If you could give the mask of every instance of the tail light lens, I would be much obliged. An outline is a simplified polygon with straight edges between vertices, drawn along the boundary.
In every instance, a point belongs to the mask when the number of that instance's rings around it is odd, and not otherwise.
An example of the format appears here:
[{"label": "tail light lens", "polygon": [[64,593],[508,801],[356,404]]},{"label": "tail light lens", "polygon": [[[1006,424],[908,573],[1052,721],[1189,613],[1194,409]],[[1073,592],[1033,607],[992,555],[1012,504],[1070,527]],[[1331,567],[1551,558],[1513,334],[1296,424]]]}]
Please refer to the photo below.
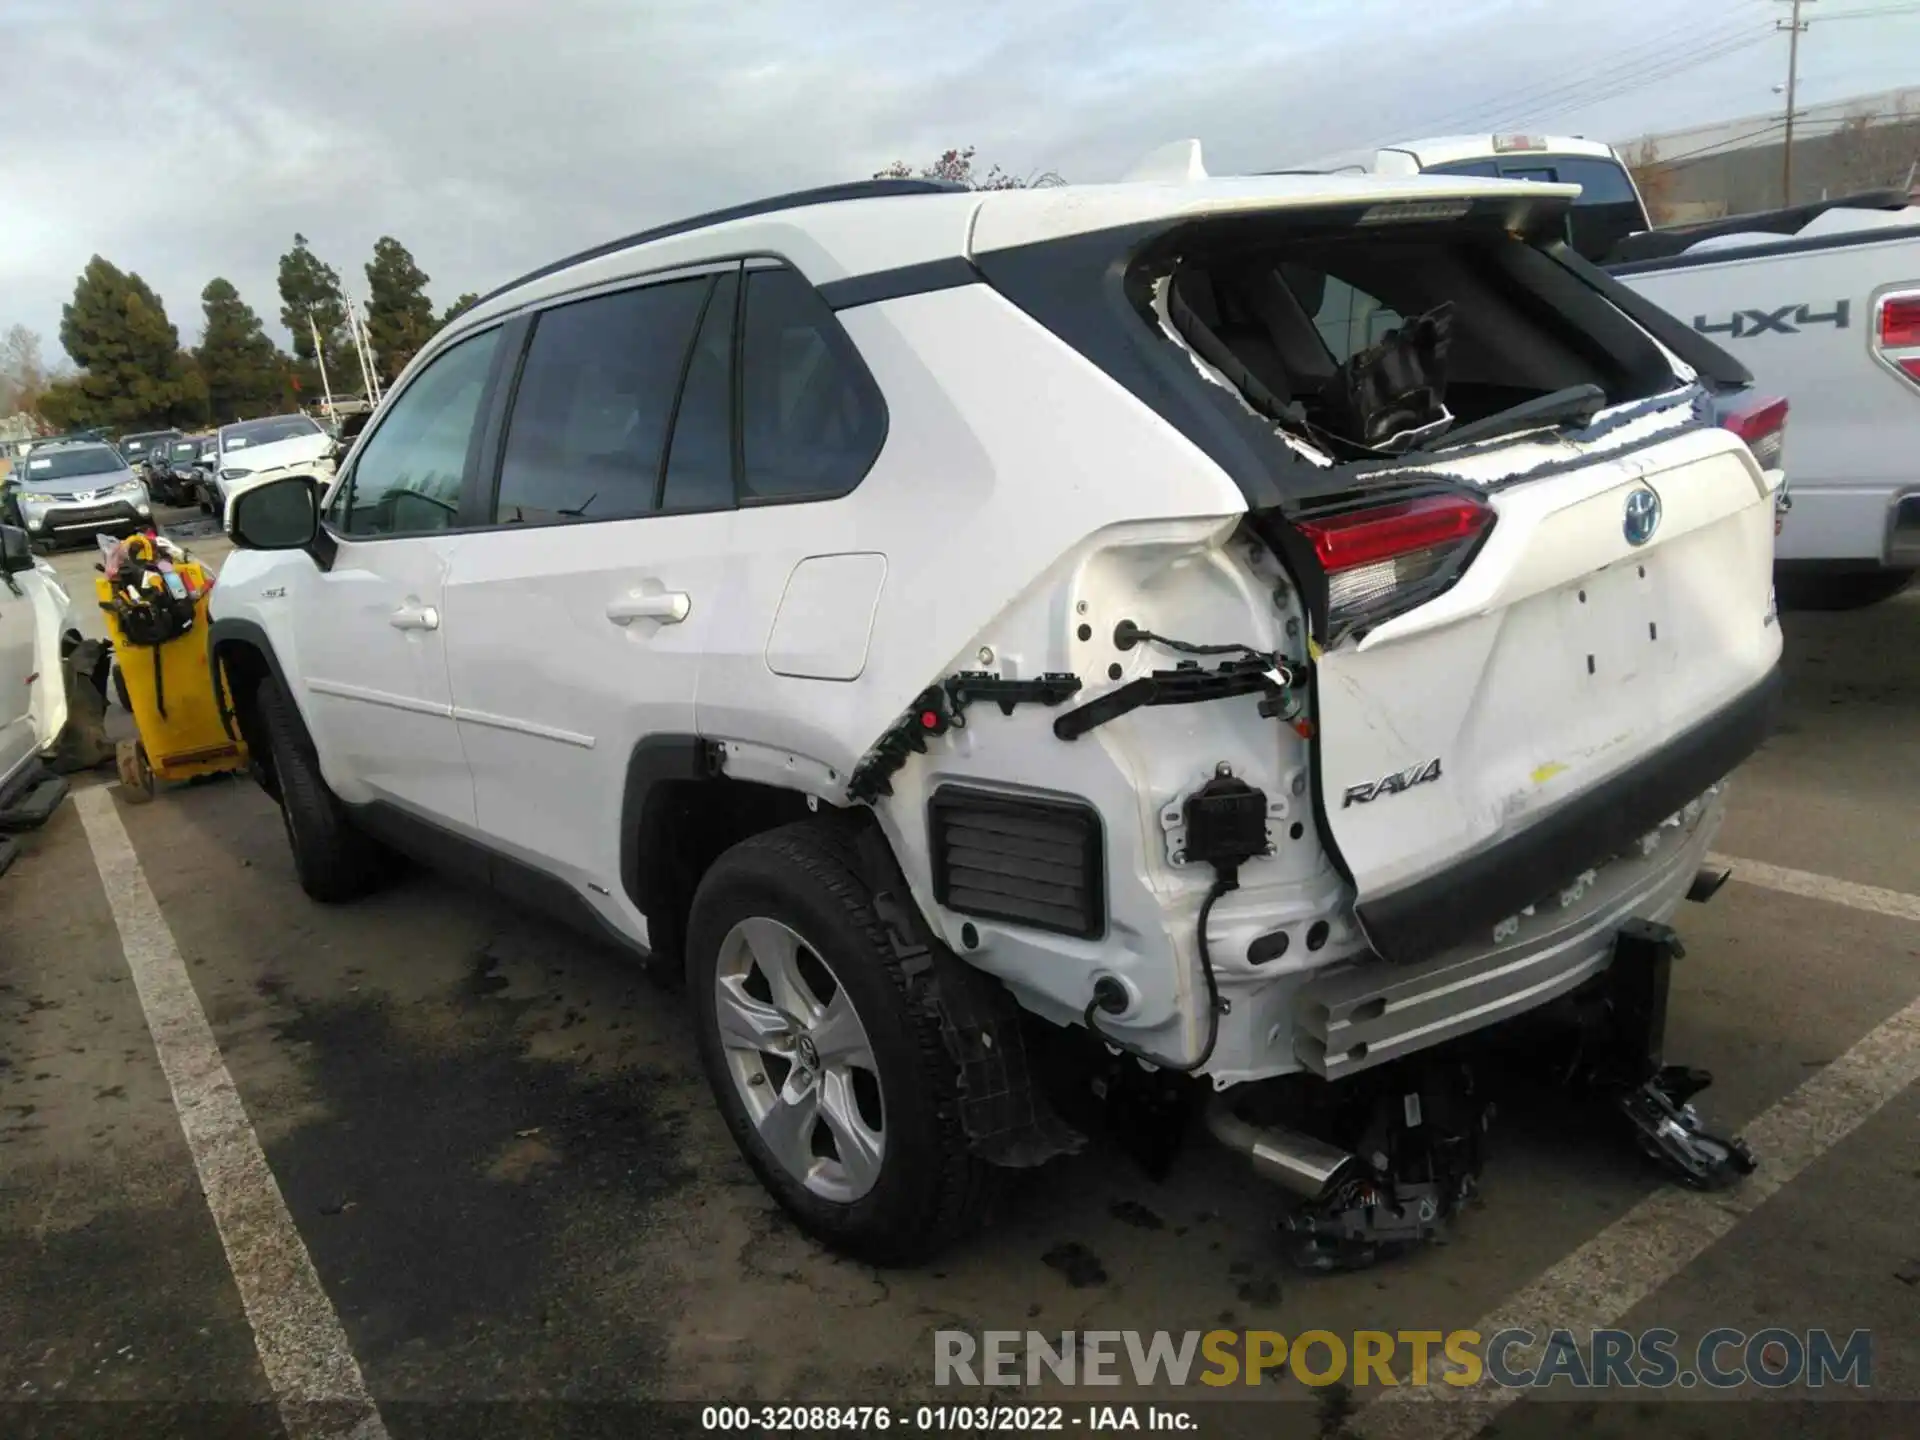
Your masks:
[{"label": "tail light lens", "polygon": [[1719,424],[1744,440],[1762,469],[1783,469],[1784,434],[1789,407],[1788,400],[1781,398],[1755,401],[1720,414]]},{"label": "tail light lens", "polygon": [[1474,498],[1435,495],[1295,522],[1310,544],[1328,582],[1328,640],[1335,640],[1361,625],[1376,624],[1438,595],[1456,580],[1494,520],[1493,511]]},{"label": "tail light lens", "polygon": [[1876,306],[1875,345],[1877,354],[1894,372],[1915,385],[1920,385],[1920,291],[1907,291],[1882,296]]}]

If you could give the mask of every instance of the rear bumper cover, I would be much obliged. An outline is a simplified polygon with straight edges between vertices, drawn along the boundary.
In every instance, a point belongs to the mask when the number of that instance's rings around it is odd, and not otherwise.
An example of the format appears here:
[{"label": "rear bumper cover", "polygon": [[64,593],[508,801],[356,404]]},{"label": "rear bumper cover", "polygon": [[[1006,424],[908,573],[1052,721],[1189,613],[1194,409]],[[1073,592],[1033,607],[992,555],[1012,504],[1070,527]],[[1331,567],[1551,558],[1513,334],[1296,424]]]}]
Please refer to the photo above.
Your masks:
[{"label": "rear bumper cover", "polygon": [[1405,887],[1362,901],[1355,914],[1375,952],[1388,961],[1415,964],[1479,935],[1490,935],[1494,926],[1577,879],[1605,857],[1617,854],[1714,785],[1747,758],[1774,728],[1780,702],[1781,674],[1777,666],[1763,681],[1632,768],[1451,867]]},{"label": "rear bumper cover", "polygon": [[1612,964],[1617,933],[1631,919],[1666,921],[1686,898],[1706,858],[1723,813],[1723,797],[1716,786],[1666,818],[1620,853],[1521,916],[1503,941],[1488,935],[1418,964],[1398,965],[1369,957],[1318,976],[1300,988],[1293,1000],[1293,1045],[1295,1057],[1310,1072],[1334,1081],[1521,1015],[1577,987]]}]

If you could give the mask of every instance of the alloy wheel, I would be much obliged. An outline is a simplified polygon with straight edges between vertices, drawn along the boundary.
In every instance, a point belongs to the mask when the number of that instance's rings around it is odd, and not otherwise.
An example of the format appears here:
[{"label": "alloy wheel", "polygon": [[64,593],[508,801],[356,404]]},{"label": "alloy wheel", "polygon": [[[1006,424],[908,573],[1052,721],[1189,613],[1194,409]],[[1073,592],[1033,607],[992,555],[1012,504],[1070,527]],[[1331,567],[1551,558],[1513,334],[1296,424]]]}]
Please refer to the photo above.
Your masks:
[{"label": "alloy wheel", "polygon": [[885,1117],[877,1065],[868,1034],[847,990],[817,949],[786,924],[764,916],[739,921],[723,940],[714,974],[716,1021],[729,1072],[749,1118],[773,1159],[811,1192],[834,1203],[852,1203],[872,1189],[880,1175],[886,1148]]}]

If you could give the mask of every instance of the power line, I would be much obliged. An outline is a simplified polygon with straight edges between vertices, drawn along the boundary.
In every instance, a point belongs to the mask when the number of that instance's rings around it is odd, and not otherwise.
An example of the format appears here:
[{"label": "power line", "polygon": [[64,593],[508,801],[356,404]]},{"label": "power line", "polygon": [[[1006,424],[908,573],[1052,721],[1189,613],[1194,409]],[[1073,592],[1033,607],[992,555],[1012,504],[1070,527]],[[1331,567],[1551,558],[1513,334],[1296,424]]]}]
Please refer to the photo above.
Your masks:
[{"label": "power line", "polygon": [[1641,68],[1611,84],[1596,88],[1590,83],[1572,88],[1542,104],[1551,106],[1561,114],[1573,114],[1681,74],[1769,40],[1772,31],[1761,32],[1734,38],[1675,57],[1668,63]]},{"label": "power line", "polygon": [[[1670,51],[1682,37],[1689,37],[1712,45],[1732,32],[1724,28],[1702,27],[1690,21],[1646,37],[1608,60],[1600,69],[1583,78],[1580,83],[1628,72]],[[1567,87],[1567,81],[1563,77],[1543,83],[1538,81],[1489,97],[1482,98],[1434,123],[1441,129],[1472,126],[1484,117],[1526,108],[1555,95]]]},{"label": "power line", "polygon": [[[1490,127],[1495,120],[1536,111],[1547,106],[1563,107],[1568,96],[1578,96],[1645,75],[1649,82],[1719,55],[1718,47],[1751,35],[1752,22],[1701,26],[1697,18],[1659,31],[1618,52],[1598,69],[1571,83],[1562,78],[1542,83],[1537,82],[1479,100],[1421,127],[1431,134]],[[1699,43],[1675,53],[1675,46],[1686,38]],[[1403,131],[1371,143],[1383,144],[1404,136]],[[1733,19],[1733,9],[1719,15],[1721,21]],[[1757,33],[1764,40],[1770,28]]]},{"label": "power line", "polygon": [[1889,8],[1828,12],[1822,11],[1808,18],[1823,23],[1831,21],[1888,18],[1920,13],[1920,4],[1905,4]]}]

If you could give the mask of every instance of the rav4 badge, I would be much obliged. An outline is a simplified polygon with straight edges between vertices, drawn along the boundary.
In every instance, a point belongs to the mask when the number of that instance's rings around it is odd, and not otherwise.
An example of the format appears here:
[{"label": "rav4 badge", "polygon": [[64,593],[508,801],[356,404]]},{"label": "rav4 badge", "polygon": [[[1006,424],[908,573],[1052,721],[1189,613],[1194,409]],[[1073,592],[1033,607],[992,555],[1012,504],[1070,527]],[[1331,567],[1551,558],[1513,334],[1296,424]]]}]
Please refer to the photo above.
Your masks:
[{"label": "rav4 badge", "polygon": [[1342,809],[1348,808],[1357,803],[1365,804],[1383,796],[1397,795],[1414,786],[1441,778],[1441,762],[1438,756],[1426,762],[1387,775],[1376,781],[1349,786],[1343,794]]}]

